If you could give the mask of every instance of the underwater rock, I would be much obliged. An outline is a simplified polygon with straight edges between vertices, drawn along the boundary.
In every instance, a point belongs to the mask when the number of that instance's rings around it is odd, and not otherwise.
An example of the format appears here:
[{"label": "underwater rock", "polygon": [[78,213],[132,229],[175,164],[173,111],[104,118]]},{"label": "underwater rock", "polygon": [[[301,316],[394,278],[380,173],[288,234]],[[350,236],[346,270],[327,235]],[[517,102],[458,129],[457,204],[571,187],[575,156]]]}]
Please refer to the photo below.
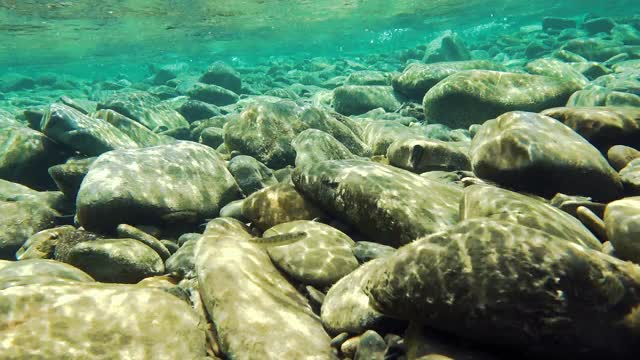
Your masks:
[{"label": "underwater rock", "polygon": [[636,28],[631,25],[623,24],[619,24],[614,27],[611,31],[612,37],[613,39],[621,42],[626,45],[640,45],[640,29]]},{"label": "underwater rock", "polygon": [[94,241],[88,241],[77,244],[70,249],[66,262],[84,271],[100,282],[129,283],[136,283],[144,278],[163,274],[165,269],[161,258],[156,251],[136,239],[101,239]]},{"label": "underwater rock", "polygon": [[635,159],[640,158],[640,151],[637,150],[628,146],[620,145],[614,145],[608,149],[607,154],[607,158],[612,167],[616,170],[619,171],[628,165],[632,161]]},{"label": "underwater rock", "polygon": [[620,42],[611,40],[607,40],[595,38],[586,38],[584,39],[575,39],[567,41],[562,47],[562,49],[570,51],[579,55],[591,61],[596,61],[603,62],[618,54],[625,53],[629,49]]},{"label": "underwater rock", "polygon": [[594,35],[598,33],[610,33],[612,29],[617,25],[611,18],[606,18],[598,18],[586,20],[583,24],[584,29],[591,35]]},{"label": "underwater rock", "polygon": [[541,114],[547,116],[557,119],[575,131],[604,153],[613,145],[621,145],[640,146],[640,108],[628,107],[562,107],[544,110]]},{"label": "underwater rock", "polygon": [[39,259],[50,259],[54,257],[54,251],[57,244],[57,239],[61,237],[66,233],[75,230],[74,226],[68,225],[43,230],[36,233],[28,238],[16,253],[16,260]]},{"label": "underwater rock", "polygon": [[251,156],[240,155],[231,159],[227,165],[230,172],[234,177],[237,183],[244,195],[248,196],[259,190],[278,183],[277,179],[273,176],[273,171]]},{"label": "underwater rock", "polygon": [[[0,288],[5,289],[11,286],[11,280],[16,279],[23,278],[22,285],[33,284],[37,283],[44,284],[49,280],[53,278],[61,279],[78,282],[95,282],[91,276],[79,269],[68,264],[48,259],[24,259],[26,260],[14,261],[0,269],[0,281],[2,284]],[[12,285],[18,285],[16,282]]]},{"label": "underwater rock", "polygon": [[432,328],[452,333],[458,336],[502,347],[511,346],[557,356],[577,357],[581,354],[611,356],[619,358],[632,358],[635,343],[638,338],[638,324],[630,319],[640,302],[640,270],[638,266],[554,237],[547,233],[511,223],[487,219],[475,219],[464,221],[442,232],[418,240],[400,249],[392,256],[382,259],[383,263],[369,276],[365,291],[376,309],[387,315],[428,324]]},{"label": "underwater rock", "polygon": [[111,124],[125,134],[131,139],[138,144],[139,147],[148,147],[175,143],[175,139],[165,135],[157,134],[141,124],[118,113],[112,110],[107,109],[105,110],[100,110],[93,115],[98,119],[101,119]]},{"label": "underwater rock", "polygon": [[201,131],[198,140],[199,143],[206,145],[215,149],[224,144],[224,137],[225,131],[221,128],[212,127],[208,127]]},{"label": "underwater rock", "polygon": [[41,128],[44,133],[51,138],[56,141],[63,144],[84,155],[91,156],[96,156],[109,151],[117,149],[131,149],[138,148],[138,144],[119,129],[103,119],[89,117],[74,109],[65,105],[55,103],[50,105],[46,111],[41,124]]},{"label": "underwater rock", "polygon": [[342,232],[328,225],[312,221],[300,220],[277,225],[264,232],[263,237],[300,232],[306,233],[301,239],[290,244],[268,247],[266,251],[276,267],[295,280],[307,284],[321,288],[332,285],[337,281],[357,268],[359,264],[351,249],[355,242]]},{"label": "underwater rock", "polygon": [[464,190],[464,196],[460,206],[462,220],[477,218],[490,218],[496,220],[506,221],[529,227],[546,232],[553,236],[596,250],[600,250],[601,244],[599,240],[573,216],[539,199],[489,185],[478,185],[467,186]]},{"label": "underwater rock", "polygon": [[361,264],[392,254],[396,249],[392,247],[372,242],[364,241],[358,241],[352,249],[353,253]]},{"label": "underwater rock", "polygon": [[2,109],[0,109],[0,128],[11,127],[27,127],[27,124],[24,123],[16,119],[14,115],[9,112]]},{"label": "underwater rock", "polygon": [[526,71],[535,75],[541,75],[556,78],[561,80],[573,82],[577,87],[581,88],[587,85],[589,81],[584,75],[575,69],[570,64],[551,58],[542,58],[529,62],[525,67]]},{"label": "underwater rock", "polygon": [[352,85],[344,85],[333,90],[333,105],[336,112],[346,116],[362,114],[377,108],[383,108],[384,110],[393,112],[399,109],[401,105],[400,101],[396,97],[391,86],[374,86]]},{"label": "underwater rock", "polygon": [[188,65],[185,63],[176,63],[172,64],[168,64],[160,66],[161,67],[149,66],[154,73],[151,79],[152,83],[158,85],[162,85],[166,83],[166,82],[175,78],[182,73],[186,72],[188,69]]},{"label": "underwater rock", "polygon": [[16,182],[41,190],[53,188],[55,185],[47,173],[48,167],[64,162],[68,152],[48,137],[41,133],[23,126],[0,127],[0,179]]},{"label": "underwater rock", "polygon": [[471,56],[469,51],[462,40],[457,33],[448,30],[444,34],[433,40],[426,47],[424,56],[422,60],[425,63],[432,63],[450,61],[457,61],[470,60]]},{"label": "underwater rock", "polygon": [[438,140],[408,138],[399,140],[391,144],[388,149],[386,155],[389,161],[389,164],[418,174],[429,171],[440,171],[471,170],[470,160],[465,147],[452,142],[446,142]]},{"label": "underwater rock", "polygon": [[622,183],[626,192],[630,194],[636,195],[640,195],[640,160],[636,159],[631,161],[619,172]]},{"label": "underwater rock", "polygon": [[617,197],[621,191],[621,184],[619,176],[597,149],[568,127],[553,118],[533,113],[523,112],[510,112],[484,123],[472,141],[470,151],[473,170],[478,177],[490,180],[505,186],[550,197],[559,192],[566,194],[589,196],[596,200],[609,200]]},{"label": "underwater rock", "polygon": [[155,97],[144,92],[134,92],[130,93],[124,92],[118,92],[98,103],[97,109],[110,109],[138,122],[151,130],[162,129],[171,129],[184,127],[188,127],[189,124],[182,115],[165,103],[161,102]]},{"label": "underwater rock", "polygon": [[341,143],[331,135],[323,131],[315,129],[307,129],[296,136],[292,143],[293,148],[296,152],[296,158],[295,163],[296,167],[304,166],[326,160],[335,160],[352,159],[359,158],[354,155]]},{"label": "underwater rock", "polygon": [[220,109],[216,106],[202,101],[190,99],[179,106],[177,110],[187,121],[191,123],[198,120],[207,119],[216,116],[220,115]]},{"label": "underwater rock", "polygon": [[354,360],[385,360],[385,353],[387,346],[383,338],[379,334],[372,330],[366,330],[361,336],[358,345]]},{"label": "underwater rock", "polygon": [[5,92],[11,92],[32,89],[36,87],[36,83],[34,79],[30,77],[21,74],[11,73],[4,74],[0,79],[0,91]]},{"label": "underwater rock", "polygon": [[640,107],[640,96],[634,94],[617,91],[612,90],[598,86],[589,86],[589,88],[578,91],[572,94],[568,101],[566,106],[631,106]]},{"label": "underwater rock", "polygon": [[580,89],[574,82],[544,76],[483,70],[469,70],[456,73],[446,78],[428,91],[423,100],[423,105],[426,119],[445,124],[452,128],[466,128],[473,124],[481,123],[507,112],[516,110],[537,112],[552,107],[563,106],[571,94]]},{"label": "underwater rock", "polygon": [[429,64],[415,63],[408,65],[400,75],[393,78],[393,88],[400,93],[414,100],[421,101],[428,90],[447,77],[455,73],[466,70],[484,70],[507,71],[503,65],[491,61],[483,60],[470,60],[468,61],[457,61],[434,63]]},{"label": "underwater rock", "polygon": [[392,323],[394,321],[376,310],[370,305],[368,296],[362,291],[372,271],[383,263],[379,260],[373,260],[356,269],[352,272],[341,279],[330,288],[326,295],[321,308],[321,318],[324,326],[330,334],[337,334],[344,332],[355,334],[361,333],[368,329],[383,329],[385,325]]},{"label": "underwater rock", "polygon": [[296,135],[308,127],[298,119],[297,109],[293,103],[286,102],[272,103],[255,103],[246,108],[241,114],[228,122],[224,127],[225,144],[230,151],[237,150],[240,154],[252,156],[270,168],[277,169],[294,164],[296,154],[291,144]]},{"label": "underwater rock", "polygon": [[4,199],[0,200],[0,259],[15,259],[16,251],[34,234],[42,230],[51,228],[55,225],[56,219],[59,213],[38,199]]},{"label": "underwater rock", "polygon": [[206,344],[204,320],[182,300],[161,290],[142,286],[70,282],[63,284],[17,286],[0,291],[0,304],[5,311],[0,315],[0,324],[4,329],[4,341],[0,345],[0,352],[6,360],[36,358],[79,360],[93,358],[122,358],[135,359],[145,357],[157,359],[170,358],[206,359]]},{"label": "underwater rock", "polygon": [[345,85],[391,85],[391,74],[389,73],[378,71],[364,70],[362,71],[357,71],[352,73],[346,78]]},{"label": "underwater rock", "polygon": [[212,235],[204,235],[196,244],[196,268],[200,294],[215,327],[221,351],[226,357],[236,359],[298,359],[305,358],[329,359],[331,354],[330,339],[325,332],[319,319],[312,311],[307,301],[279,272],[273,265],[266,252],[257,245],[247,241],[252,235],[242,229],[242,225],[222,224],[220,219],[216,225],[219,229]]},{"label": "underwater rock", "polygon": [[386,155],[388,151],[389,146],[395,142],[408,138],[426,139],[423,129],[420,127],[409,127],[395,121],[381,120],[362,120],[363,135],[363,139],[372,150],[372,155]]},{"label": "underwater rock", "polygon": [[458,204],[463,195],[459,188],[424,178],[404,170],[364,160],[330,160],[295,169],[292,178],[296,188],[305,196],[334,217],[352,225],[362,233],[368,236],[368,240],[396,247],[408,243],[421,236],[441,230],[458,222]]},{"label": "underwater rock", "polygon": [[640,228],[640,197],[628,197],[623,199],[612,202],[607,205],[604,218],[607,237],[615,249],[615,255],[621,259],[631,261],[640,265],[640,240],[637,235]]},{"label": "underwater rock", "polygon": [[556,17],[544,17],[543,19],[542,26],[544,31],[553,30],[561,30],[566,29],[575,28],[577,25],[576,21],[572,19]]},{"label": "underwater rock", "polygon": [[220,86],[235,93],[240,93],[242,88],[242,82],[238,72],[228,65],[220,61],[217,61],[210,65],[205,73],[199,79],[202,83]]},{"label": "underwater rock", "polygon": [[91,158],[77,159],[70,159],[63,164],[56,165],[49,168],[48,172],[51,177],[60,191],[69,199],[75,200],[82,181],[88,172],[90,166],[95,161],[96,157],[89,157]]},{"label": "underwater rock", "polygon": [[325,217],[325,214],[312,203],[306,199],[290,184],[282,183],[267,187],[254,193],[243,202],[242,209],[242,215],[260,229],[266,230],[276,225],[297,220],[312,220],[319,217]]},{"label": "underwater rock", "polygon": [[168,250],[162,242],[153,236],[133,226],[126,224],[120,224],[117,228],[117,233],[120,238],[129,239],[133,239],[139,241],[154,250],[161,258],[164,262],[171,254],[169,250]]},{"label": "underwater rock", "polygon": [[198,242],[199,236],[198,238],[189,240],[182,244],[178,250],[174,253],[165,261],[166,273],[171,274],[175,274],[182,278],[189,278],[195,276],[195,255],[194,251],[197,240]]},{"label": "underwater rock", "polygon": [[235,181],[216,151],[206,146],[190,142],[179,142],[174,145],[167,145],[131,150],[119,150],[104,154],[95,161],[81,184],[77,199],[77,215],[79,223],[89,230],[110,230],[122,223],[136,224],[141,223],[156,224],[183,222],[195,224],[203,219],[217,216],[220,208],[229,202],[240,197],[241,193]]},{"label": "underwater rock", "polygon": [[239,100],[239,96],[234,92],[219,86],[197,83],[192,86],[187,92],[188,96],[193,99],[202,101],[209,104],[220,106],[229,105],[235,103]]},{"label": "underwater rock", "polygon": [[309,128],[321,130],[331,135],[346,147],[353,154],[359,156],[371,156],[371,150],[368,145],[363,142],[362,137],[362,130],[359,124],[350,118],[336,113],[329,113],[315,106],[312,106],[305,109],[300,116],[301,121],[305,123]]}]

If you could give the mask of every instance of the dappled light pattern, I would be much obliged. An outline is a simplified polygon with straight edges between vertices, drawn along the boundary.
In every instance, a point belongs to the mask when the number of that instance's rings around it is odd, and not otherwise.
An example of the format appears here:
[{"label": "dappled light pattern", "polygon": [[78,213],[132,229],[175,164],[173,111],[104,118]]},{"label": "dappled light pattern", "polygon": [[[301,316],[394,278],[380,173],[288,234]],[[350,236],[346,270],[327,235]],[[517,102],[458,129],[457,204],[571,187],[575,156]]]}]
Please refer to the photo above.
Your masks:
[{"label": "dappled light pattern", "polygon": [[468,70],[451,75],[430,89],[425,96],[423,102],[426,119],[444,124],[452,128],[464,128],[496,117],[506,112],[517,110],[534,112],[557,106],[563,106],[571,94],[581,88],[574,83],[550,77],[518,73],[513,73],[484,70]]},{"label": "dappled light pattern", "polygon": [[160,102],[157,97],[141,92],[116,92],[99,103],[96,109],[110,109],[138,122],[151,130],[161,129],[168,130],[180,128],[188,128],[189,124],[182,115],[165,103]]},{"label": "dappled light pattern", "polygon": [[300,240],[287,245],[267,247],[267,253],[275,265],[297,281],[319,287],[329,286],[358,267],[358,262],[351,249],[355,242],[342,232],[328,225],[317,222],[300,220],[277,225],[264,232],[263,237],[299,232],[307,234]]},{"label": "dappled light pattern", "polygon": [[206,308],[216,328],[221,349],[225,357],[233,359],[326,359],[330,357],[330,338],[325,332],[319,319],[312,311],[307,301],[274,267],[264,249],[248,241],[251,235],[242,228],[242,224],[229,219],[216,219],[196,245],[196,267],[200,293]]},{"label": "dappled light pattern", "polygon": [[192,310],[188,304],[176,297],[161,290],[138,286],[77,283],[65,283],[54,285],[32,285],[11,287],[0,291],[0,323],[2,327],[2,336],[0,340],[0,351],[3,359],[67,359],[71,360],[100,359],[205,359],[205,320]]},{"label": "dappled light pattern", "polygon": [[220,208],[229,202],[240,197],[241,193],[235,181],[216,151],[206,146],[190,142],[180,142],[174,145],[166,145],[133,150],[123,150],[110,152],[99,157],[94,163],[82,183],[77,201],[79,223],[88,229],[112,229],[120,223],[153,223],[183,221],[194,223],[203,219],[217,216]]},{"label": "dappled light pattern", "polygon": [[117,149],[131,149],[138,148],[138,144],[117,128],[102,119],[96,118],[92,118],[66,105],[55,103],[49,106],[44,115],[41,126],[44,133],[51,138],[85,155],[92,156],[96,156],[109,151]]},{"label": "dappled light pattern", "polygon": [[571,65],[559,60],[552,58],[541,58],[530,62],[524,67],[530,74],[546,76],[574,83],[577,87],[582,88],[589,84],[589,80],[579,71],[571,66]]},{"label": "dappled light pattern", "polygon": [[419,237],[441,230],[458,222],[458,208],[462,193],[461,189],[454,186],[430,180],[407,171],[384,165],[362,160],[329,160],[296,169],[292,176],[296,188],[304,195],[333,216],[354,226],[372,241],[398,247]]},{"label": "dappled light pattern", "polygon": [[245,200],[242,206],[242,215],[251,221],[254,225],[263,230],[266,230],[278,224],[299,220],[312,220],[318,217],[325,217],[324,213],[308,200],[304,197],[290,184],[283,183],[270,186],[254,193]]},{"label": "dappled light pattern", "polygon": [[134,141],[141,147],[147,147],[168,144],[172,144],[176,142],[176,140],[168,136],[155,133],[145,126],[140,123],[125,116],[115,111],[107,109],[97,111],[94,115],[96,118],[101,119],[111,124],[125,134]]},{"label": "dappled light pattern", "polygon": [[499,346],[516,345],[557,355],[567,352],[584,352],[590,355],[601,354],[621,358],[632,354],[640,336],[637,326],[627,321],[640,306],[640,267],[579,245],[553,237],[547,233],[507,222],[484,219],[465,220],[448,230],[416,241],[400,249],[393,255],[384,259],[382,265],[371,275],[365,288],[375,308],[391,316],[427,324],[433,328],[450,332],[456,335]]},{"label": "dappled light pattern", "polygon": [[93,282],[94,280],[90,275],[71,265],[56,261],[47,259],[32,259],[13,262],[5,267],[0,269],[0,279],[4,280],[13,278],[37,276],[40,277],[52,277],[81,282]]},{"label": "dappled light pattern", "polygon": [[559,192],[564,194],[589,196],[597,200],[608,200],[618,195],[622,189],[618,175],[599,151],[571,129],[555,119],[534,113],[522,112],[509,112],[495,119],[485,122],[472,140],[470,152],[473,170],[478,177],[520,190],[531,192],[550,197]]},{"label": "dappled light pattern", "polygon": [[13,200],[6,201],[0,201],[0,259],[15,259],[16,252],[30,236],[42,230],[50,228],[55,225],[55,217],[60,214],[37,199]]},{"label": "dappled light pattern", "polygon": [[461,207],[461,218],[465,220],[475,218],[487,217],[497,220],[502,220],[544,231],[552,235],[577,244],[600,251],[601,244],[597,238],[577,219],[565,212],[537,198],[520,194],[493,186],[477,184],[469,186],[464,189],[464,195]]}]

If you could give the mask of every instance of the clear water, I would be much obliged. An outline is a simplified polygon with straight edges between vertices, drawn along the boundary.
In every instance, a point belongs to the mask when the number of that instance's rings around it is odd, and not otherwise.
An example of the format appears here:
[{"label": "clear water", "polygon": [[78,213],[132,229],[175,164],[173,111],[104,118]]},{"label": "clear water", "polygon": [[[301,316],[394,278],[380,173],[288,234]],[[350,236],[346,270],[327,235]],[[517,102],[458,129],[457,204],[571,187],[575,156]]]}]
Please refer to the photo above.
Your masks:
[{"label": "clear water", "polygon": [[0,65],[6,71],[33,72],[50,70],[101,78],[123,72],[135,78],[145,74],[147,63],[186,61],[206,64],[214,60],[236,61],[252,63],[271,56],[292,56],[306,58],[317,56],[347,56],[386,52],[415,46],[431,39],[443,30],[452,29],[464,35],[466,40],[513,31],[523,26],[540,23],[542,16],[580,17],[590,13],[600,16],[629,16],[640,7],[635,0],[602,1],[594,0],[541,1],[423,0],[245,0],[228,1],[196,0],[187,1],[133,0],[77,1],[1,0],[0,5]]}]

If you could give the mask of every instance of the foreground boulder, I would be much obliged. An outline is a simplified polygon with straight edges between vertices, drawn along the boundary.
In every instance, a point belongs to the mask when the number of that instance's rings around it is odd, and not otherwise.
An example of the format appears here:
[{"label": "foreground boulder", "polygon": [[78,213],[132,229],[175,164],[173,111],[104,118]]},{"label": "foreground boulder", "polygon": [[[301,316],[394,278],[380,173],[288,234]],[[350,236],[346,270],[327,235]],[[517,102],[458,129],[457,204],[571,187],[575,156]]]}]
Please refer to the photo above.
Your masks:
[{"label": "foreground boulder", "polygon": [[484,219],[466,220],[440,233],[416,241],[400,249],[383,263],[370,277],[365,289],[376,309],[387,315],[427,324],[431,327],[484,343],[502,346],[513,346],[555,356],[579,357],[583,354],[595,359],[598,355],[619,358],[630,358],[638,352],[639,326],[634,314],[640,304],[640,270],[638,266],[554,237],[547,233],[507,222]]},{"label": "foreground boulder", "polygon": [[472,141],[470,151],[473,170],[478,177],[490,180],[505,186],[550,197],[559,192],[564,194],[589,196],[599,201],[612,199],[620,194],[622,187],[619,176],[597,149],[568,127],[553,118],[533,113],[521,112],[511,112],[484,123]]},{"label": "foreground boulder", "polygon": [[4,309],[0,315],[0,325],[3,329],[3,340],[0,344],[0,351],[5,359],[20,359],[37,358],[74,360],[97,358],[157,359],[170,358],[206,359],[205,321],[182,300],[161,290],[129,285],[109,285],[93,283],[69,282],[64,284],[50,285],[37,284],[11,287],[0,291],[0,306]]},{"label": "foreground boulder", "polygon": [[[329,359],[331,354],[330,339],[325,332],[319,319],[312,311],[307,301],[278,271],[273,265],[266,252],[257,245],[247,241],[253,236],[242,228],[242,224],[216,219],[216,223],[208,225],[205,234],[196,245],[196,268],[200,292],[205,307],[212,320],[217,332],[221,352],[229,359]],[[206,234],[216,228],[212,235]]]},{"label": "foreground boulder", "polygon": [[456,73],[448,77],[429,90],[423,100],[423,105],[426,119],[445,124],[453,128],[466,128],[473,124],[481,123],[486,120],[494,118],[506,112],[517,110],[537,112],[545,109],[564,105],[572,93],[580,89],[574,82],[543,76],[483,70],[470,70]]},{"label": "foreground boulder", "polygon": [[124,224],[187,222],[192,223],[216,216],[222,206],[240,197],[241,193],[233,177],[216,151],[206,146],[190,142],[180,142],[174,145],[166,145],[134,150],[123,150],[110,152],[99,157],[93,164],[82,182],[77,199],[77,217],[81,225],[90,230],[112,230],[119,224]]},{"label": "foreground boulder", "polygon": [[430,180],[407,171],[380,164],[362,160],[328,160],[295,169],[292,179],[297,189],[307,198],[333,216],[354,226],[373,241],[397,247],[410,242],[418,237],[438,231],[456,223],[458,219],[458,205],[462,195],[461,190],[454,186]]}]

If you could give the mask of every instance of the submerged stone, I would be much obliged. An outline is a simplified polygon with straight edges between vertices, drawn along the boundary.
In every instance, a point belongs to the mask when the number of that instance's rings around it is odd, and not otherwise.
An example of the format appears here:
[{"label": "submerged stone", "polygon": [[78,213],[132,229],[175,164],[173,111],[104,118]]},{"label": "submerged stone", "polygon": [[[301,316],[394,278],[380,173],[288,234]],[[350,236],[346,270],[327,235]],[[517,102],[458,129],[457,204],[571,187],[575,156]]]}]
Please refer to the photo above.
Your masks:
[{"label": "submerged stone", "polygon": [[259,190],[277,183],[277,179],[273,176],[273,171],[251,156],[240,155],[231,159],[228,163],[228,169],[234,177],[242,192],[247,196]]},{"label": "submerged stone", "polygon": [[53,166],[48,169],[48,173],[54,181],[60,191],[64,193],[67,198],[75,201],[78,192],[82,181],[89,170],[90,165],[95,161],[96,157],[90,157],[92,158],[76,159],[69,159],[66,163]]},{"label": "submerged stone", "polygon": [[451,75],[429,90],[423,100],[423,105],[426,119],[445,124],[452,128],[466,128],[473,124],[481,123],[507,112],[516,110],[537,112],[552,107],[563,106],[571,94],[581,88],[573,82],[545,76],[482,70],[468,70]]},{"label": "submerged stone", "polygon": [[391,144],[387,151],[387,157],[391,165],[419,174],[424,172],[433,171],[442,171],[471,170],[470,160],[464,145],[451,142],[446,142],[438,140],[408,138],[399,140]]},{"label": "submerged stone", "polygon": [[312,311],[307,301],[275,268],[265,251],[247,240],[252,236],[241,228],[233,225],[222,227],[211,236],[205,234],[196,245],[196,268],[200,292],[206,309],[215,326],[221,351],[226,357],[236,359],[248,359],[256,357],[262,359],[329,359],[331,354],[330,339],[325,332],[319,319]]},{"label": "submerged stone", "polygon": [[188,127],[189,125],[182,115],[176,111],[167,104],[159,101],[158,98],[143,92],[137,92],[129,93],[121,92],[115,94],[98,104],[97,109],[111,109],[123,115],[140,123],[151,130],[160,129],[171,129],[184,127]]},{"label": "submerged stone", "polygon": [[304,166],[326,160],[333,160],[354,159],[359,157],[354,155],[341,143],[331,135],[323,131],[315,129],[307,129],[296,136],[292,143],[293,148],[296,152],[296,158],[295,163],[296,167]]},{"label": "submerged stone", "polygon": [[222,206],[240,197],[240,190],[219,155],[212,149],[206,146],[190,142],[179,142],[174,145],[166,145],[141,149],[114,151],[100,156],[91,167],[80,188],[77,200],[77,215],[79,223],[87,229],[111,230],[121,223],[137,224],[142,223],[169,223],[184,222],[194,224],[206,218],[216,217]]},{"label": "submerged stone", "polygon": [[387,257],[369,278],[365,291],[376,309],[387,315],[426,324],[430,327],[483,343],[532,350],[538,353],[578,357],[582,354],[633,358],[638,337],[638,323],[632,318],[640,303],[640,270],[638,266],[554,237],[547,233],[507,222],[487,219],[475,219],[465,221],[440,233],[416,241],[398,250],[394,255]]},{"label": "submerged stone", "polygon": [[458,219],[458,205],[462,195],[459,188],[424,178],[404,170],[372,162],[360,160],[329,160],[296,169],[291,177],[296,188],[307,198],[333,216],[353,226],[367,236],[369,240],[397,247],[410,242],[418,237],[438,231],[456,223]]},{"label": "submerged stone", "polygon": [[175,143],[175,139],[173,138],[155,133],[143,125],[123,115],[112,110],[107,109],[96,112],[94,116],[99,119],[102,119],[117,128],[138,144],[141,147],[148,147]]},{"label": "submerged stone", "polygon": [[426,48],[424,58],[422,59],[424,63],[430,63],[448,61],[454,61],[469,60],[471,57],[469,51],[462,40],[457,33],[448,30],[442,35],[429,43]]},{"label": "submerged stone", "polygon": [[640,240],[637,235],[640,231],[640,197],[629,197],[612,202],[607,205],[604,218],[607,238],[614,247],[616,256],[624,260],[629,260],[640,265]]},{"label": "submerged stone", "polygon": [[473,170],[478,177],[490,180],[509,187],[550,197],[559,192],[564,194],[589,196],[597,200],[611,200],[621,193],[621,183],[618,175],[598,150],[571,129],[555,119],[534,113],[522,112],[510,112],[484,123],[472,141],[470,151]]},{"label": "submerged stone", "polygon": [[387,111],[393,112],[399,109],[401,104],[394,94],[392,86],[375,86],[353,85],[345,85],[335,89],[333,93],[333,105],[336,112],[348,116],[362,114],[377,108],[382,108]]}]

